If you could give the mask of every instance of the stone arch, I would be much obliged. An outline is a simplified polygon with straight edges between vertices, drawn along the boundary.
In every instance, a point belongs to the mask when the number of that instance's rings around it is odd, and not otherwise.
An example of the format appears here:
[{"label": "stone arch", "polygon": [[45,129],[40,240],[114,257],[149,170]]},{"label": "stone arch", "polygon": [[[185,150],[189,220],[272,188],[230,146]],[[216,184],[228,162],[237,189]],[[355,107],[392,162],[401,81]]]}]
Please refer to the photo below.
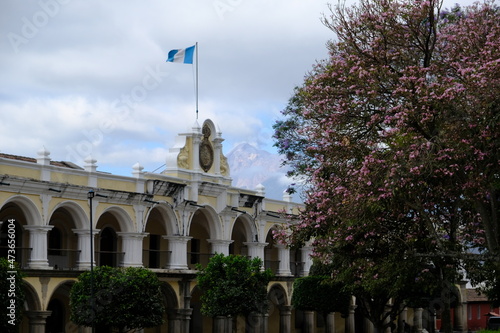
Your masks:
[{"label": "stone arch", "polygon": [[4,209],[8,204],[14,204],[18,206],[24,214],[25,220],[26,225],[43,225],[42,219],[42,215],[34,202],[29,198],[25,196],[21,195],[17,195],[11,197],[6,200],[0,209],[0,211]]},{"label": "stone arch", "polygon": [[41,300],[36,290],[28,281],[24,280],[23,289],[25,294],[25,298],[23,316],[19,329],[20,332],[27,332],[30,330],[30,326],[32,319],[32,317],[39,313],[41,314],[45,314],[44,310],[41,303]]},{"label": "stone arch", "polygon": [[24,284],[23,284],[25,295],[25,300],[24,309],[27,311],[41,311],[42,309],[41,302],[39,297],[35,289],[28,281],[24,280]]},{"label": "stone arch", "polygon": [[135,230],[133,221],[129,214],[123,208],[115,206],[113,206],[104,210],[99,217],[96,218],[97,223],[99,222],[100,218],[104,215],[108,213],[114,216],[119,225],[119,228],[121,232],[134,232]]},{"label": "stone arch", "polygon": [[209,240],[217,240],[222,239],[222,230],[220,218],[212,207],[208,206],[204,206],[203,208],[199,208],[192,214],[188,230],[188,235],[190,238],[187,245],[188,257],[188,266],[190,269],[194,269],[196,264],[207,265],[210,258],[214,252],[213,247]]},{"label": "stone arch", "polygon": [[258,233],[257,228],[255,222],[256,221],[247,214],[240,214],[233,222],[233,230],[237,221],[241,221],[242,224],[246,235],[247,235],[247,237],[246,241],[249,242],[256,241],[256,237],[258,237]]},{"label": "stone arch", "polygon": [[211,132],[210,139],[213,140],[219,131],[217,129],[214,123],[211,119],[206,119],[203,123],[201,128],[203,129],[204,126],[207,126],[210,130]]},{"label": "stone arch", "polygon": [[52,298],[52,297],[57,290],[57,289],[62,288],[69,288],[68,291],[68,293],[74,283],[76,283],[76,280],[71,279],[68,279],[60,281],[53,287],[48,299]]},{"label": "stone arch", "polygon": [[264,250],[264,261],[265,267],[270,269],[274,272],[277,272],[279,265],[279,253],[278,248],[275,247],[276,242],[273,237],[272,232],[279,224],[273,224],[267,231],[265,235],[265,241],[267,244]]},{"label": "stone arch", "polygon": [[273,224],[267,227],[265,231],[264,236],[267,238],[272,232],[272,230],[275,230],[280,227],[280,224],[277,223],[273,223]]},{"label": "stone arch", "polygon": [[99,230],[95,244],[96,248],[96,258],[98,266],[105,265],[116,267],[123,265],[125,258],[125,253],[123,250],[123,246],[122,237],[119,237],[119,233],[131,232],[134,230],[132,220],[125,210],[119,207],[113,206],[104,210],[98,218],[96,218],[96,229]]},{"label": "stone arch", "polygon": [[268,286],[268,299],[278,306],[286,306],[290,305],[290,296],[282,284],[278,283],[274,283],[274,284]]},{"label": "stone arch", "polygon": [[232,228],[230,238],[233,242],[229,245],[229,253],[232,254],[248,255],[248,251],[245,243],[257,241],[258,236],[256,227],[254,221],[251,217],[246,214],[241,214],[232,222]]},{"label": "stone arch", "polygon": [[7,257],[7,253],[8,249],[7,244],[7,231],[12,228],[15,230],[15,248],[16,246],[15,260],[23,267],[27,267],[32,251],[30,244],[30,236],[26,229],[29,227],[37,228],[43,224],[41,215],[33,201],[25,196],[13,196],[4,202],[4,203],[0,209],[0,221],[2,221],[0,228],[0,256]]},{"label": "stone arch", "polygon": [[154,212],[158,212],[161,217],[162,224],[165,230],[166,230],[166,234],[171,235],[180,234],[177,221],[177,217],[170,205],[162,203],[158,204],[160,205],[156,205],[150,209],[145,217],[144,229],[141,232],[145,232],[149,218]]},{"label": "stone arch", "polygon": [[88,228],[89,217],[84,208],[80,206],[80,205],[73,201],[63,201],[65,202],[58,203],[53,209],[49,217],[48,221],[50,224],[50,218],[54,213],[56,211],[60,208],[64,208],[69,214],[73,220],[75,225],[75,229],[83,229]]},{"label": "stone arch", "polygon": [[143,253],[142,256],[142,262],[145,267],[152,268],[165,268],[170,262],[171,255],[167,238],[164,237],[178,234],[177,222],[175,214],[170,207],[165,204],[159,204],[150,209],[146,217],[143,230],[147,235],[142,242]]},{"label": "stone arch", "polygon": [[178,298],[175,291],[171,285],[168,282],[164,281],[162,282],[161,283],[161,290],[164,297],[167,303],[169,309],[171,308],[176,310],[179,306]]},{"label": "stone arch", "polygon": [[49,216],[48,223],[54,227],[48,231],[48,246],[47,246],[49,266],[54,267],[54,269],[67,269],[76,267],[76,263],[79,257],[78,242],[78,238],[73,230],[82,230],[89,227],[88,222],[88,218],[81,206],[74,202],[66,201],[56,205]]},{"label": "stone arch", "polygon": [[165,307],[165,311],[163,315],[164,323],[160,326],[148,328],[144,328],[144,333],[149,333],[164,332],[173,333],[182,331],[183,326],[182,323],[183,318],[179,314],[178,303],[178,299],[176,294],[174,290],[170,284],[166,281],[161,281],[160,285],[163,301]]},{"label": "stone arch", "polygon": [[205,206],[198,208],[191,216],[189,223],[188,229],[189,231],[197,214],[203,214],[207,220],[209,237],[211,239],[221,239],[223,235],[222,234],[222,225],[220,217],[215,210],[210,205],[205,205]]},{"label": "stone arch", "polygon": [[269,305],[268,318],[267,317],[269,331],[274,332],[285,332],[290,331],[291,325],[291,313],[290,298],[286,290],[282,285],[278,283],[274,283],[269,287],[268,296]]},{"label": "stone arch", "polygon": [[62,280],[52,290],[47,302],[47,310],[52,312],[46,320],[46,332],[53,333],[51,332],[72,331],[77,329],[77,325],[70,321],[70,307],[69,303],[70,299],[70,292],[72,285],[76,282],[73,280]]},{"label": "stone arch", "polygon": [[202,291],[197,284],[191,291],[191,306],[192,310],[190,328],[190,332],[202,332],[204,327],[212,327],[212,318],[204,316],[201,312],[201,299]]}]

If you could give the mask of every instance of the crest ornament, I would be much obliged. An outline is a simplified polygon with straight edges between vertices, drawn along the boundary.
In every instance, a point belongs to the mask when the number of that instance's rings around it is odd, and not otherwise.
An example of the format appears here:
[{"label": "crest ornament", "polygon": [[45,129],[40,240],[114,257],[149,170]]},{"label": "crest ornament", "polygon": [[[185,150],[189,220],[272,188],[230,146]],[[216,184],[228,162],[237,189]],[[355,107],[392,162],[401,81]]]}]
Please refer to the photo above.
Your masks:
[{"label": "crest ornament", "polygon": [[214,154],[213,149],[209,140],[211,133],[209,126],[205,124],[202,129],[203,138],[200,144],[199,151],[199,162],[202,169],[206,172],[210,169],[213,163],[214,158]]}]

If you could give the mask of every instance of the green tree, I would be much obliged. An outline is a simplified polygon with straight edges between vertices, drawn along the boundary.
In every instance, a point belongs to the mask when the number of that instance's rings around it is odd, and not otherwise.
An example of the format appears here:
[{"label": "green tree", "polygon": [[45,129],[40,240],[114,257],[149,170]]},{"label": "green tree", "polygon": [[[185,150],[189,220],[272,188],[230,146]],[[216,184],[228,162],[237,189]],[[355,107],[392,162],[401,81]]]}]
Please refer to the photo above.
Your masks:
[{"label": "green tree", "polygon": [[293,292],[291,302],[295,309],[306,311],[315,311],[322,315],[326,322],[327,315],[332,312],[340,312],[344,317],[348,315],[348,313],[351,295],[344,290],[344,285],[332,279],[329,276],[313,275],[295,279],[293,286]]},{"label": "green tree", "polygon": [[[455,282],[469,252],[486,251],[495,258],[500,252],[499,196],[500,154],[500,11],[493,1],[443,11],[441,1],[408,1],[363,0],[349,8],[342,4],[332,9],[332,16],[324,18],[324,24],[336,34],[337,39],[329,43],[330,58],[315,66],[284,111],[285,119],[275,123],[276,145],[296,175],[306,177],[305,201],[306,207],[293,229],[292,240],[299,243],[312,238],[316,256],[326,262],[335,262],[333,277],[349,285],[369,318],[380,331],[391,324],[382,306],[391,298],[396,309],[406,302],[404,292],[417,281],[423,285],[451,286]],[[444,330],[450,332],[449,320],[443,319]],[[426,294],[435,295],[436,291],[428,290]]]},{"label": "green tree", "polygon": [[[78,325],[89,327],[93,325],[123,332],[161,325],[163,321],[162,317],[165,310],[159,282],[156,274],[144,268],[129,267],[125,268],[121,267],[116,268],[104,266],[94,269],[92,278],[90,270],[79,275],[77,282],[73,286],[70,294],[71,320]],[[91,298],[91,287],[93,283],[94,299]]]},{"label": "green tree", "polygon": [[18,332],[19,326],[21,322],[23,314],[24,301],[25,297],[23,287],[23,281],[21,271],[18,269],[17,264],[2,257],[0,260],[0,313],[1,318],[0,323],[0,332],[13,333]]},{"label": "green tree", "polygon": [[212,317],[223,316],[227,316],[248,315],[253,312],[264,313],[267,311],[267,286],[273,275],[269,269],[261,271],[262,261],[259,257],[251,259],[243,256],[235,255],[224,256],[223,254],[215,254],[205,268],[198,267],[199,271],[197,277],[198,284],[203,293],[201,297],[202,305],[201,310],[204,315]]}]

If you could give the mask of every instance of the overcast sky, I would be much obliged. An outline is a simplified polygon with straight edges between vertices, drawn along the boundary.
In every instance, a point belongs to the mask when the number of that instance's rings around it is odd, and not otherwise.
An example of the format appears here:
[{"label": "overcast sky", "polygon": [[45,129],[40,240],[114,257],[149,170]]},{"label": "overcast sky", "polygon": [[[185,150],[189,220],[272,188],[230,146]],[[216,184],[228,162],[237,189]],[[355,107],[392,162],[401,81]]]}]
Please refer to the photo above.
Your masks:
[{"label": "overcast sky", "polygon": [[139,161],[150,172],[165,163],[165,157],[177,134],[191,128],[195,121],[195,66],[165,62],[169,50],[188,47],[198,42],[199,76],[199,124],[209,117],[219,126],[225,139],[223,151],[227,154],[238,142],[248,142],[272,152],[272,124],[286,104],[296,85],[300,85],[305,74],[316,61],[327,56],[325,44],[333,35],[320,21],[321,14],[327,12],[326,2],[297,0],[184,0],[180,1],[56,0],[26,1],[2,0],[0,14],[0,26],[2,37],[0,43],[0,152],[35,157],[38,150],[44,145],[54,160],[69,160],[83,166],[83,159],[90,154],[98,160],[98,170],[130,175],[132,165]]},{"label": "overcast sky", "polygon": [[159,168],[165,163],[166,152],[173,144],[177,133],[189,131],[195,121],[195,66],[165,62],[169,50],[187,47],[199,42],[199,123],[210,117],[222,131],[225,155],[239,142],[247,142],[272,152],[272,125],[292,94],[295,86],[302,84],[303,78],[316,61],[327,57],[326,42],[335,36],[319,21],[323,13],[328,13],[327,1],[305,0],[156,0],[145,1],[90,0],[2,0],[0,7],[0,152],[35,157],[42,146],[49,150],[53,160],[68,160],[81,165],[90,153],[98,162],[98,170],[130,176],[131,166],[138,162],[149,172]]}]

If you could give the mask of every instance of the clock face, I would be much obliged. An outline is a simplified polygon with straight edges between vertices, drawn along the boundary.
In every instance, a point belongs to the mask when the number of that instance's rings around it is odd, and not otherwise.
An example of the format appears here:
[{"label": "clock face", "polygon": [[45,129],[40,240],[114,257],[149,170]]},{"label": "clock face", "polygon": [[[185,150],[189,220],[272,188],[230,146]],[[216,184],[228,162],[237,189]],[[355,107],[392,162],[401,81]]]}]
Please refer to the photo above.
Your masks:
[{"label": "clock face", "polygon": [[202,130],[203,135],[203,139],[200,144],[199,153],[199,162],[202,169],[206,172],[210,169],[213,163],[214,155],[213,149],[210,143],[209,138],[211,134],[210,128],[205,124]]}]

